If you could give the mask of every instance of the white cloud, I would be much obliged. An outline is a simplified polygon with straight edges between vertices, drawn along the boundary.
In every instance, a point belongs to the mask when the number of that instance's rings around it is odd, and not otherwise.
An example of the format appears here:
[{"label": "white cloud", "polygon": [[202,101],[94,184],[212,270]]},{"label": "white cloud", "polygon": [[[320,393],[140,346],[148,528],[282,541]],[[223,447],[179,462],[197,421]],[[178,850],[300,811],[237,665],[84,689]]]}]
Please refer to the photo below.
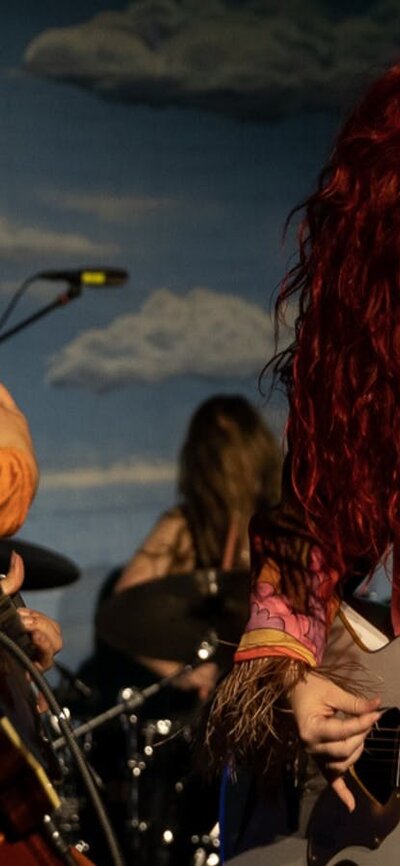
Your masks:
[{"label": "white cloud", "polygon": [[123,222],[129,219],[142,218],[147,215],[156,212],[170,210],[176,208],[178,203],[176,199],[167,197],[135,196],[119,196],[106,193],[90,193],[72,192],[57,190],[50,190],[40,194],[41,198],[64,210],[69,210],[82,213],[109,222]]},{"label": "white cloud", "polygon": [[174,463],[164,460],[156,459],[152,461],[142,459],[133,458],[119,462],[106,467],[76,467],[70,470],[52,470],[42,471],[40,485],[41,490],[98,488],[119,485],[142,485],[146,486],[174,482],[176,475],[176,467]]},{"label": "white cloud", "polygon": [[360,5],[349,1],[345,12],[332,0],[249,0],[241,4],[217,0],[137,0],[122,11],[102,12],[82,25],[45,31],[33,40],[26,51],[24,67],[35,74],[77,83],[105,97],[134,102],[193,105],[246,117],[273,118],[300,110],[334,109],[341,107],[356,79],[398,58],[400,10],[397,0],[376,0],[368,3],[363,14],[357,13]]},{"label": "white cloud", "polygon": [[83,332],[50,360],[48,382],[59,385],[75,385],[98,390],[104,390],[137,381],[153,382],[180,375],[190,375],[214,378],[243,377],[257,374],[273,351],[273,325],[271,317],[255,304],[235,296],[213,292],[205,287],[191,289],[185,296],[177,295],[167,289],[156,290],[148,299],[138,313],[118,317],[105,329],[94,329]]},{"label": "white cloud", "polygon": [[0,215],[0,256],[17,259],[22,255],[27,255],[41,257],[56,254],[62,256],[96,256],[115,253],[118,248],[113,244],[101,244],[93,241],[81,235],[71,233],[57,232],[50,229],[40,228],[20,224]]}]

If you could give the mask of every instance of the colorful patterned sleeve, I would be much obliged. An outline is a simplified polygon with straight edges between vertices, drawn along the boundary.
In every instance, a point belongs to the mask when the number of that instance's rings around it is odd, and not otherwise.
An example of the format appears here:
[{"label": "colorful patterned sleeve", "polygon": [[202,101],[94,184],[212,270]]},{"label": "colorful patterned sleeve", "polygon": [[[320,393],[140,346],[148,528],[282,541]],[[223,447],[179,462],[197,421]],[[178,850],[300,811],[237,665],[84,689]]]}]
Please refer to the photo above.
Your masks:
[{"label": "colorful patterned sleeve", "polygon": [[334,591],[338,575],[324,565],[320,549],[303,532],[293,536],[293,529],[269,522],[265,525],[262,535],[256,524],[251,530],[251,541],[254,559],[259,562],[257,576],[250,598],[250,617],[234,658],[236,663],[269,656],[286,656],[314,666],[321,662],[326,642],[328,629],[337,608]]},{"label": "colorful patterned sleeve", "polygon": [[287,737],[286,723],[289,717],[285,700],[286,693],[308,670],[321,662],[330,625],[338,608],[335,590],[339,575],[325,563],[320,549],[310,534],[304,516],[289,487],[285,486],[280,507],[267,514],[255,516],[250,525],[253,585],[250,600],[250,616],[244,633],[235,654],[233,668],[218,688],[211,709],[208,731],[208,741],[212,752],[221,762],[248,763],[251,754],[263,752],[266,761],[270,761],[271,750],[283,736],[283,743]]}]

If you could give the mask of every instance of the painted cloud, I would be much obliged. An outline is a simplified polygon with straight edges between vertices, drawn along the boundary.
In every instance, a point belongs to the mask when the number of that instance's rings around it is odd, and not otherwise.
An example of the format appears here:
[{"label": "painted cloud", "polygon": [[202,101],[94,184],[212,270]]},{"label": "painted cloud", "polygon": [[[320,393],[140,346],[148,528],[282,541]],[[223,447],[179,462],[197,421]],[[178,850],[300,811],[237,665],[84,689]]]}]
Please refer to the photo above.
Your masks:
[{"label": "painted cloud", "polygon": [[55,254],[63,256],[95,256],[113,254],[118,251],[118,246],[112,243],[106,244],[98,243],[83,235],[63,232],[58,232],[46,227],[39,228],[35,226],[18,223],[0,215],[0,253],[2,257],[18,261],[25,256],[33,256],[43,258],[43,251],[51,255]]},{"label": "painted cloud", "polygon": [[[51,204],[57,208],[75,213],[82,213],[96,219],[111,223],[123,223],[129,220],[142,220],[147,216],[157,212],[170,212],[178,208],[178,200],[170,197],[164,197],[125,195],[115,195],[108,192],[76,192],[68,190],[55,190],[40,191],[38,195],[40,199]],[[104,252],[104,245],[101,250]]]},{"label": "painted cloud", "polygon": [[138,0],[121,11],[103,12],[80,26],[47,30],[34,39],[27,48],[24,60],[25,68],[35,74],[84,86],[104,97],[131,102],[148,102],[154,105],[173,104],[195,106],[231,114],[246,119],[274,119],[297,111],[341,108],[351,88],[358,85],[365,74],[376,75],[378,69],[398,57],[400,10],[397,0],[377,0],[365,3],[306,0],[249,0],[240,4],[224,0]]},{"label": "painted cloud", "polygon": [[118,317],[105,329],[87,330],[67,345],[50,360],[47,378],[51,384],[80,386],[96,390],[104,390],[137,381],[153,382],[180,375],[187,375],[216,378],[256,376],[273,350],[273,324],[270,316],[257,305],[235,296],[215,293],[202,287],[193,289],[184,296],[179,296],[167,289],[160,289],[152,294],[138,313]]},{"label": "painted cloud", "polygon": [[176,467],[174,463],[160,459],[148,460],[133,457],[122,462],[115,463],[108,466],[80,466],[73,469],[57,470],[45,470],[41,472],[40,491],[58,489],[78,489],[99,488],[120,485],[140,485],[147,486],[174,482],[176,477]]}]

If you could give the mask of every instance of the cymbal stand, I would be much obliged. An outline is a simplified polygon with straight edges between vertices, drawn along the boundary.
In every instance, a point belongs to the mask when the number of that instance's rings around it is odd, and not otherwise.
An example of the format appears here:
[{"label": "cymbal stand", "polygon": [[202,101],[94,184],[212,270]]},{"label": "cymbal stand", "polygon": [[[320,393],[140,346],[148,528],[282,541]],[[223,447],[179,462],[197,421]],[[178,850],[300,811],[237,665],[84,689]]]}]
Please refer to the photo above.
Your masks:
[{"label": "cymbal stand", "polygon": [[[180,679],[196,668],[212,659],[216,652],[218,643],[218,636],[214,630],[209,630],[198,646],[192,663],[184,666],[181,670],[156,682],[141,690],[134,687],[127,687],[121,690],[120,694],[121,700],[115,705],[87,722],[76,727],[73,731],[74,738],[77,739],[118,717],[125,718],[128,728],[129,746],[127,758],[127,766],[135,783],[130,790],[130,796],[126,805],[127,809],[126,820],[128,842],[135,864],[138,860],[138,866],[145,866],[146,861],[142,864],[140,859],[144,850],[141,846],[140,836],[148,829],[146,821],[141,828],[138,782],[142,772],[146,768],[146,764],[150,759],[147,755],[138,753],[137,724],[136,711],[149,699],[168,686],[178,683]],[[64,737],[60,736],[52,742],[52,747],[56,751],[67,745]],[[57,717],[53,715],[52,722],[53,730],[60,730]],[[60,717],[70,717],[70,711],[64,707]],[[204,851],[203,840],[199,840],[202,849]],[[166,846],[170,840],[165,838]],[[134,751],[132,755],[131,747]]]},{"label": "cymbal stand", "polygon": [[[216,653],[218,638],[215,631],[209,631],[199,645],[192,663],[184,666],[181,670],[160,680],[141,690],[134,687],[126,687],[120,691],[121,700],[115,705],[87,722],[76,727],[73,732],[76,739],[81,737],[100,726],[123,714],[133,713],[149,699],[160,692],[164,688],[177,682],[188,673],[203,664],[211,660]],[[65,740],[62,735],[52,742],[53,749],[57,751],[65,745]],[[64,710],[66,716],[70,716],[69,710]],[[57,724],[57,718],[53,718],[54,723]]]},{"label": "cymbal stand", "polygon": [[81,697],[88,698],[92,697],[92,688],[91,688],[79,678],[64,664],[55,659],[53,662],[53,666],[58,672],[63,680],[65,680]]},{"label": "cymbal stand", "polygon": [[[191,742],[191,730],[181,722],[177,731],[173,732],[173,722],[169,719],[159,719],[142,727],[136,714],[130,713],[122,716],[125,733],[126,748],[125,757],[128,784],[125,805],[125,835],[127,850],[137,866],[146,866],[153,861],[159,866],[168,866],[170,862],[171,848],[179,837],[180,826],[178,816],[174,811],[174,806],[184,794],[184,780],[174,777],[173,782],[170,775],[172,766],[167,751],[167,764],[154,763],[156,746],[174,739],[178,736],[181,744]],[[164,685],[177,683],[183,675],[211,659],[216,652],[218,640],[216,632],[212,631],[208,635],[208,639],[202,641],[197,650],[195,662],[176,674],[163,680]],[[215,849],[209,836],[192,838],[191,843],[196,846],[196,856],[205,858],[198,861],[198,866],[208,861],[207,852],[211,852],[210,864],[212,864]],[[154,782],[157,782],[157,795],[155,789]],[[157,736],[162,738],[156,742]],[[218,856],[215,863],[219,863]]]}]

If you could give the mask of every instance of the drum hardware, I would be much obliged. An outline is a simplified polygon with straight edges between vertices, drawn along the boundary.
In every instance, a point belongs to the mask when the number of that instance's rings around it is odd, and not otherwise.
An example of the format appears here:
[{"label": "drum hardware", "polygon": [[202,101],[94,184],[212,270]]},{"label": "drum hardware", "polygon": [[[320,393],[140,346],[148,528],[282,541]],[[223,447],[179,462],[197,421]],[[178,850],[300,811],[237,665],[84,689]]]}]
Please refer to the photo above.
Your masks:
[{"label": "drum hardware", "polygon": [[81,840],[79,840],[74,846],[79,853],[84,854],[88,853],[90,849],[90,846],[85,841]]},{"label": "drum hardware", "polygon": [[[125,758],[121,776],[106,781],[107,802],[117,821],[127,858],[141,866],[151,863],[155,866],[167,866],[182,844],[185,850],[184,864],[192,863],[195,850],[198,864],[213,866],[218,847],[202,832],[191,842],[191,832],[182,821],[186,806],[185,794],[187,769],[191,759],[189,752],[192,734],[189,727],[165,718],[149,721],[143,726],[138,720],[138,712],[143,704],[167,686],[174,685],[196,667],[213,659],[221,637],[236,640],[245,622],[248,585],[247,572],[223,572],[213,569],[212,580],[207,570],[197,572],[189,581],[189,590],[182,584],[187,575],[172,580],[173,593],[161,629],[151,629],[155,644],[148,654],[153,657],[175,658],[183,662],[182,670],[142,690],[132,687],[122,689],[114,706],[74,728],[73,734],[76,739],[87,736],[101,726],[119,718],[125,732]],[[147,655],[147,645],[142,644],[145,613],[135,597],[129,601],[130,633],[135,635],[133,651],[128,654],[134,657],[136,642],[139,654]],[[157,610],[165,609],[164,598],[155,601],[152,587],[151,593],[146,596]],[[64,736],[57,736],[52,745],[56,752],[64,747]],[[111,616],[125,630],[126,616],[117,612]],[[132,591],[126,590],[118,596],[113,596],[110,601],[124,599],[124,607]],[[170,583],[170,578],[165,578],[162,583]],[[137,610],[132,615],[132,603]],[[182,647],[178,653],[178,646],[182,639]],[[136,635],[136,621],[140,631]],[[188,659],[193,659],[192,664],[187,664]],[[175,624],[177,616],[181,622]],[[104,642],[112,644],[106,637]]]},{"label": "drum hardware", "polygon": [[193,866],[218,866],[221,864],[221,860],[219,854],[213,851],[207,854],[207,850],[203,848],[197,848],[194,854],[193,862]]},{"label": "drum hardware", "polygon": [[[59,784],[59,791],[61,795],[61,804],[58,814],[58,825],[61,832],[71,845],[77,846],[87,844],[82,842],[83,829],[81,819],[82,814],[87,804],[87,799],[75,771],[69,750],[66,746],[57,753],[57,760],[60,768],[61,776]],[[85,755],[87,766],[99,791],[104,792],[104,786],[102,780],[88,760],[93,744],[92,734],[88,733],[81,744],[81,750]],[[48,712],[42,715],[43,725],[46,732],[47,739],[52,745],[53,734],[61,735],[61,730],[57,716]],[[62,713],[65,719],[72,725],[71,714],[68,708],[64,706]],[[86,853],[86,849],[82,848],[80,853]]]},{"label": "drum hardware", "polygon": [[[134,721],[136,721],[135,711],[149,699],[168,686],[172,685],[202,664],[211,660],[216,651],[218,638],[213,630],[209,630],[201,640],[195,651],[193,663],[184,665],[181,670],[160,680],[141,690],[134,687],[127,687],[121,690],[120,695],[121,699],[117,704],[88,721],[80,725],[73,730],[74,739],[77,739],[104,724],[119,716],[133,714]],[[53,741],[52,746],[55,751],[65,746],[65,739],[62,735]],[[61,714],[61,719],[70,719],[70,711],[65,707]],[[53,724],[58,724],[59,720],[55,716]]]},{"label": "drum hardware", "polygon": [[192,573],[171,575],[134,586],[112,596],[100,605],[96,618],[97,635],[108,645],[134,659],[140,656],[186,662],[193,657],[212,626],[218,643],[237,645],[248,617],[249,572],[237,569],[229,571],[213,569],[197,569]]},{"label": "drum hardware", "polygon": [[219,852],[220,843],[219,838],[219,826],[217,823],[211,830],[209,834],[202,835],[201,837],[196,836],[192,836],[191,840],[193,844],[199,846],[195,849],[192,866],[219,866],[221,863],[221,858]]},{"label": "drum hardware", "polygon": [[[144,720],[142,724],[134,715],[124,720],[127,736],[127,774],[130,778],[129,795],[126,799],[126,819],[125,830],[128,853],[133,858],[138,857],[141,866],[153,863],[158,865],[180,862],[175,849],[184,841],[185,855],[182,861],[186,866],[219,866],[221,861],[219,850],[219,825],[215,826],[211,831],[191,835],[182,819],[181,807],[190,781],[188,773],[187,757],[193,742],[193,727],[180,721],[166,718]],[[161,794],[157,790],[161,785]]]},{"label": "drum hardware", "polygon": [[[97,636],[106,644],[135,661],[141,656],[158,659],[174,660],[185,664],[195,656],[197,664],[211,660],[219,648],[218,664],[222,668],[231,664],[232,648],[238,643],[248,617],[248,604],[250,577],[247,570],[213,569],[198,569],[191,573],[171,575],[132,587],[110,597],[99,607],[96,618]],[[172,761],[170,767],[165,758],[154,763],[154,742],[140,743],[141,732],[137,726],[136,711],[140,704],[134,700],[121,708],[121,715],[125,717],[128,735],[127,766],[129,794],[126,800],[126,831],[129,856],[139,854],[140,866],[150,863],[163,866],[170,862],[167,851],[170,847],[172,856],[185,849],[185,864],[192,861],[192,866],[215,866],[220,860],[217,844],[206,835],[198,834],[196,841],[191,841],[191,829],[184,835],[186,802],[190,803],[190,783],[185,797],[187,768],[191,761],[188,754],[180,778]],[[176,675],[163,681],[165,685],[174,683]],[[153,778],[156,791],[150,793],[149,786]],[[181,675],[191,670],[193,665],[182,669]],[[193,863],[194,846],[197,862]]]},{"label": "drum hardware", "polygon": [[[164,685],[164,680],[159,683],[156,683],[142,690],[128,687],[122,690],[121,695],[122,700],[112,707],[82,724],[77,726],[73,731],[74,738],[77,739],[85,735],[100,726],[123,714],[131,713],[142,705],[148,698],[157,693]],[[56,751],[65,745],[65,740],[62,735],[53,741],[52,745],[54,750]],[[63,711],[69,713],[68,708],[64,708]],[[172,678],[166,678],[168,681]]]},{"label": "drum hardware", "polygon": [[126,750],[125,755],[125,766],[129,782],[129,792],[126,802],[125,809],[124,824],[127,841],[128,849],[134,852],[140,848],[141,842],[139,838],[148,832],[149,826],[148,821],[143,819],[140,814],[139,781],[147,766],[147,762],[152,754],[151,748],[147,742],[143,754],[147,749],[147,756],[141,754],[139,750],[138,717],[134,713],[120,717],[125,731]]},{"label": "drum hardware", "polygon": [[[171,848],[175,842],[177,831],[175,802],[171,806],[171,819],[164,817],[157,805],[146,812],[149,801],[148,790],[155,778],[159,780],[160,762],[155,756],[160,747],[175,740],[183,743],[182,747],[177,742],[177,748],[185,749],[185,755],[191,741],[191,733],[189,725],[166,718],[149,721],[139,730],[137,712],[146,701],[167,686],[173,685],[189,672],[212,658],[216,650],[217,640],[215,633],[210,629],[203,637],[196,649],[195,657],[192,664],[183,666],[182,670],[159,681],[142,690],[132,687],[123,688],[119,693],[117,704],[99,715],[74,729],[74,737],[86,736],[100,726],[119,716],[125,733],[125,764],[126,776],[120,787],[121,804],[125,816],[123,833],[130,856],[141,858],[148,843],[158,850]],[[168,791],[168,796],[180,797],[184,791],[184,781],[178,778]],[[62,736],[53,741],[53,747],[57,752],[65,744]],[[166,775],[162,782],[170,782],[164,761],[163,770]],[[66,716],[70,711],[64,709]]]},{"label": "drum hardware", "polygon": [[91,698],[93,694],[93,689],[90,687],[73,673],[65,664],[61,663],[57,660],[53,660],[53,665],[60,674],[63,679],[81,696],[85,698]]},{"label": "drum hardware", "polygon": [[157,740],[150,745],[146,745],[144,748],[144,754],[148,756],[152,755],[157,748],[166,744],[179,736],[185,741],[190,742],[191,738],[191,726],[187,724],[183,725],[179,721],[177,729],[174,725],[174,722],[169,719],[159,719],[154,722],[150,722],[147,726],[154,735],[161,735],[163,739]]},{"label": "drum hardware", "polygon": [[129,781],[128,794],[125,803],[125,832],[127,847],[130,855],[139,857],[141,863],[169,863],[168,848],[172,850],[182,828],[179,824],[179,801],[185,790],[185,780],[179,777],[183,767],[182,758],[183,753],[186,768],[188,749],[192,739],[192,733],[188,725],[168,718],[144,720],[141,724],[135,716],[131,716],[123,721],[127,735],[126,760],[126,770]]}]

